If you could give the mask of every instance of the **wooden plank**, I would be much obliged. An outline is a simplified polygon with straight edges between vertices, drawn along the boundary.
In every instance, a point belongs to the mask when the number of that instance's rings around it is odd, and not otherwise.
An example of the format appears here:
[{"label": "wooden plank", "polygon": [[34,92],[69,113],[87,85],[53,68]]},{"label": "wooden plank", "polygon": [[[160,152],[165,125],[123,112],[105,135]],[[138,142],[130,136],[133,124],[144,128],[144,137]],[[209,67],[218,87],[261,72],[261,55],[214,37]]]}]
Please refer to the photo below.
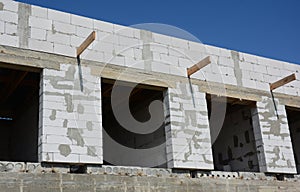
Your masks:
[{"label": "wooden plank", "polygon": [[94,30],[87,38],[77,49],[77,56],[79,56],[91,43],[95,40],[96,36],[96,32]]},{"label": "wooden plank", "polygon": [[211,63],[211,61],[210,56],[208,56],[196,64],[189,68],[187,68],[187,73],[188,77],[189,77],[196,72],[202,68],[206,66]]},{"label": "wooden plank", "polygon": [[293,74],[291,75],[290,75],[280,80],[270,84],[270,89],[271,91],[288,83],[292,81],[296,80],[296,76],[297,75]]}]

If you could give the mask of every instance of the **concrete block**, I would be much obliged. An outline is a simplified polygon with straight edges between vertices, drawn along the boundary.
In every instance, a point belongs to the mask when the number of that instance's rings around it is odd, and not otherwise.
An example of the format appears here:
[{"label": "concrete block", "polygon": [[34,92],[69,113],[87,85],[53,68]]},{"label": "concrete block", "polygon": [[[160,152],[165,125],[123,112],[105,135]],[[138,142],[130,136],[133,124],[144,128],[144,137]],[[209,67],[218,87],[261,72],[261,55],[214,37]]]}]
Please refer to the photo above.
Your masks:
[{"label": "concrete block", "polygon": [[179,67],[189,68],[190,67],[194,65],[195,64],[192,60],[185,58],[179,58],[178,61]]},{"label": "concrete block", "polygon": [[218,64],[224,66],[231,67],[229,68],[234,68],[234,63],[232,59],[231,58],[223,57],[219,57]]},{"label": "concrete block", "polygon": [[79,157],[79,161],[80,163],[95,164],[103,164],[103,160],[102,156],[98,156],[94,157],[95,156],[81,155],[80,153]]},{"label": "concrete block", "polygon": [[13,12],[2,10],[4,11],[0,11],[0,21],[3,21],[11,23],[18,24],[18,14]]},{"label": "concrete block", "polygon": [[187,49],[189,48],[188,41],[186,40],[173,37],[171,37],[171,45],[176,48],[177,47],[183,49]]},{"label": "concrete block", "polygon": [[45,19],[48,18],[48,9],[32,5],[31,8],[31,15],[36,17],[45,18]]},{"label": "concrete block", "polygon": [[29,18],[29,26],[36,28],[38,28],[48,30],[52,30],[52,21],[47,19],[31,16]]},{"label": "concrete block", "polygon": [[42,41],[30,38],[29,40],[28,38],[28,48],[31,49],[40,51],[49,52],[53,52],[53,47],[54,47],[53,43],[45,41]]},{"label": "concrete block", "polygon": [[59,153],[53,153],[53,161],[56,162],[60,162],[65,163],[63,162],[70,163],[78,163],[80,162],[79,158],[79,154],[70,154],[67,156],[66,157],[62,155]]},{"label": "concrete block", "polygon": [[268,74],[274,76],[281,77],[281,70],[279,68],[275,68],[273,67],[267,66],[267,70]]},{"label": "concrete block", "polygon": [[62,33],[71,34],[75,34],[75,26],[67,23],[57,22],[59,21],[53,21],[53,27],[55,31]]},{"label": "concrete block", "polygon": [[12,23],[5,22],[5,33],[9,35],[17,36],[17,32],[18,34],[17,29],[17,25]]},{"label": "concrete block", "polygon": [[133,48],[134,47],[139,47],[137,46],[142,45],[141,41],[137,39],[133,38],[126,37],[120,36],[119,37],[119,44],[124,46]]},{"label": "concrete block", "polygon": [[71,139],[66,136],[60,135],[46,135],[46,138],[47,144],[64,144],[71,145],[73,144],[71,140]]},{"label": "concrete block", "polygon": [[258,65],[260,64],[256,65],[253,65],[253,70],[254,72],[267,74],[267,70],[266,66],[262,65]]},{"label": "concrete block", "polygon": [[243,62],[239,61],[239,65],[242,70],[253,71],[254,65],[254,64],[247,62]]},{"label": "concrete block", "polygon": [[55,33],[48,31],[47,32],[47,41],[50,42],[58,43],[59,44],[70,45],[70,36],[65,34],[59,33],[55,32],[57,33]]},{"label": "concrete block", "polygon": [[13,12],[18,12],[18,7],[19,3],[14,1],[10,1],[6,3],[5,2],[3,9],[4,10],[10,11]]},{"label": "concrete block", "polygon": [[76,30],[75,34],[80,37],[83,37],[85,39],[91,34],[93,30],[90,28],[83,27],[79,26],[76,26]]},{"label": "concrete block", "polygon": [[71,14],[63,12],[50,9],[48,9],[48,19],[62,22],[66,23],[70,23],[71,21]]},{"label": "concrete block", "polygon": [[69,56],[76,56],[76,49],[73,47],[67,45],[57,44],[59,43],[54,43],[54,51],[52,52],[59,54],[61,54]]},{"label": "concrete block", "polygon": [[93,29],[93,23],[94,25],[93,19],[88,18],[76,15],[71,15],[71,24],[84,27],[88,28]]},{"label": "concrete block", "polygon": [[24,162],[11,162],[1,161],[0,164],[0,172],[25,172],[26,168],[26,166]]},{"label": "concrete block", "polygon": [[256,81],[247,79],[242,79],[242,83],[244,87],[256,89]]},{"label": "concrete block", "polygon": [[114,27],[112,23],[110,23],[102,21],[97,20],[93,20],[94,25],[94,29],[107,32],[110,33],[112,33],[114,29]]},{"label": "concrete block", "polygon": [[0,34],[0,44],[3,45],[11,46],[15,47],[19,46],[19,38],[16,36],[9,35],[5,34]]},{"label": "concrete block", "polygon": [[5,25],[5,22],[4,21],[0,21],[0,33],[4,33],[5,26],[4,28]]},{"label": "concrete block", "polygon": [[46,30],[42,29],[35,28],[31,27],[30,30],[30,37],[33,39],[42,40],[46,40]]},{"label": "concrete block", "polygon": [[165,46],[170,45],[171,45],[171,37],[169,36],[164,35],[155,33],[153,33],[152,36],[154,42],[160,44],[167,45]]}]

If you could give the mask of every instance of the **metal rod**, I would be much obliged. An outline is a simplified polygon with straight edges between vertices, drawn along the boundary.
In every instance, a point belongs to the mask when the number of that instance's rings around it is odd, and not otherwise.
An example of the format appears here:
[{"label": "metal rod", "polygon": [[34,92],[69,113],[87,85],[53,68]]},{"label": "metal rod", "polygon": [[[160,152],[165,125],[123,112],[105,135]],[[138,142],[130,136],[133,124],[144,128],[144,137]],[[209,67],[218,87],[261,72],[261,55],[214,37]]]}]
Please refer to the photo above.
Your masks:
[{"label": "metal rod", "polygon": [[193,103],[194,107],[195,109],[196,107],[195,103],[194,92],[192,86],[191,80],[190,77],[188,77],[190,89]]},{"label": "metal rod", "polygon": [[275,100],[272,89],[271,91],[271,94],[274,106],[276,115],[277,117],[278,120],[279,118],[279,117],[276,104]]},{"label": "metal rod", "polygon": [[81,66],[80,55],[77,56],[78,70],[79,75],[80,87],[82,93],[83,91],[83,84],[82,71]]}]

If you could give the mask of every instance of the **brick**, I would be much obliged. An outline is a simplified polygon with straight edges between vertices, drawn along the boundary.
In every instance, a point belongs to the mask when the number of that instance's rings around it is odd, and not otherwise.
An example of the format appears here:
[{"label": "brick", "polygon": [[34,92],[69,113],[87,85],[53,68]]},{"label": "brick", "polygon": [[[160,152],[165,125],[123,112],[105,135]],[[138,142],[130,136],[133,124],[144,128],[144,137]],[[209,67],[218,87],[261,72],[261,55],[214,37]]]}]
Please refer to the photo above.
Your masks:
[{"label": "brick", "polygon": [[35,28],[31,27],[30,32],[30,37],[34,39],[42,40],[46,40],[46,30]]},{"label": "brick", "polygon": [[13,36],[5,34],[0,34],[0,43],[1,45],[5,45],[17,47],[19,44],[19,38],[17,36]]},{"label": "brick", "polygon": [[45,20],[48,16],[48,9],[32,5],[31,14],[31,15],[36,17],[45,18]]},{"label": "brick", "polygon": [[71,14],[62,12],[60,11],[53,10],[49,9],[48,12],[48,19],[62,22],[66,23],[70,23],[71,21]]},{"label": "brick", "polygon": [[93,20],[89,18],[84,17],[76,15],[71,15],[71,24],[79,26],[88,28],[93,29]]},{"label": "brick", "polygon": [[76,29],[75,26],[67,23],[57,22],[59,21],[54,21],[53,24],[54,30],[60,32],[60,33],[71,34],[75,34]]},{"label": "brick", "polygon": [[40,51],[49,52],[53,52],[53,43],[44,41],[42,41],[30,38],[29,40],[28,38],[28,48],[31,49]]},{"label": "brick", "polygon": [[8,11],[0,11],[0,20],[3,21],[16,24],[18,23],[18,15],[19,14]]},{"label": "brick", "polygon": [[41,18],[30,16],[29,19],[29,26],[36,28],[38,28],[48,30],[52,30],[52,21],[47,19]]}]

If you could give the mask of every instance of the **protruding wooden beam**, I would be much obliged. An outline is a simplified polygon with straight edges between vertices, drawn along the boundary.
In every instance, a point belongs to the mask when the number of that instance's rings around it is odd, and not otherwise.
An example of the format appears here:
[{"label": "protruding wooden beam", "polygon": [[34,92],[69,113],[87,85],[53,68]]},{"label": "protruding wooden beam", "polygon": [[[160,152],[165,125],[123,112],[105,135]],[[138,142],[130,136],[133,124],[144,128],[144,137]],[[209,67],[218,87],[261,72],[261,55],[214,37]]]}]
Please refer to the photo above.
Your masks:
[{"label": "protruding wooden beam", "polygon": [[291,75],[290,75],[282,79],[270,84],[270,89],[271,91],[288,83],[292,81],[296,80],[296,76],[297,75],[293,74]]},{"label": "protruding wooden beam", "polygon": [[94,30],[87,38],[77,49],[77,57],[93,42],[95,40],[96,36],[96,32]]},{"label": "protruding wooden beam", "polygon": [[196,72],[202,68],[206,66],[211,63],[211,59],[210,56],[207,56],[207,57],[200,61],[196,64],[189,68],[187,68],[187,73],[188,77],[189,77]]}]

